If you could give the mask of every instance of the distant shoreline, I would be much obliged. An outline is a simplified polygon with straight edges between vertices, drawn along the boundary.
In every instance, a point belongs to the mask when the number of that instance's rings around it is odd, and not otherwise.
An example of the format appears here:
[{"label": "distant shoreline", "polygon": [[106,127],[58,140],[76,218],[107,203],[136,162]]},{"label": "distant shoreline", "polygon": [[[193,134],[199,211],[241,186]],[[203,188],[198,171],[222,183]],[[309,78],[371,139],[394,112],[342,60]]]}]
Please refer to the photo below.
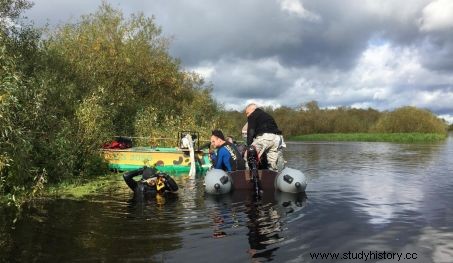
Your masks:
[{"label": "distant shoreline", "polygon": [[285,139],[288,141],[345,141],[368,142],[385,142],[408,143],[417,143],[436,142],[444,140],[447,138],[447,134],[427,133],[328,133],[324,134],[312,134],[292,136],[289,136]]}]

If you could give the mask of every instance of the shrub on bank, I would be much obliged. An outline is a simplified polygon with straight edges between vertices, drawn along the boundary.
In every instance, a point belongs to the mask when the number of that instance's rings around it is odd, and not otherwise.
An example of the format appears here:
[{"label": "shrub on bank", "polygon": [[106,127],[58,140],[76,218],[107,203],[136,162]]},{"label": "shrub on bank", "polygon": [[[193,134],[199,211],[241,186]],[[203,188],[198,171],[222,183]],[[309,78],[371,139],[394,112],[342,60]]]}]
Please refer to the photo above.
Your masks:
[{"label": "shrub on bank", "polygon": [[409,106],[399,108],[392,112],[388,112],[383,115],[370,130],[371,132],[384,133],[407,133],[411,132],[416,133],[431,133],[446,134],[447,128],[447,124],[432,113],[430,111]]}]

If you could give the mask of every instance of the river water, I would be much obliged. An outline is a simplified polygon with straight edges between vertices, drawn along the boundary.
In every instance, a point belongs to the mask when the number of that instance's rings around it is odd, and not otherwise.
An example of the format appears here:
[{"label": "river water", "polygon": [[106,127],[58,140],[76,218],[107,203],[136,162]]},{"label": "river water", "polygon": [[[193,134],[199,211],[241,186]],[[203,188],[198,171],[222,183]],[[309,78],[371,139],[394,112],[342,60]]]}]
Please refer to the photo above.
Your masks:
[{"label": "river water", "polygon": [[439,144],[411,144],[339,142],[335,143],[290,143],[285,153],[288,166],[301,170],[310,178],[306,194],[299,195],[265,192],[261,201],[255,202],[249,192],[239,192],[219,197],[204,195],[201,175],[194,181],[183,176],[176,179],[181,187],[178,197],[147,200],[143,202],[132,201],[132,192],[125,186],[81,200],[66,199],[40,200],[26,206],[17,219],[5,209],[0,210],[0,261],[5,262],[268,262],[453,262],[453,136]]}]

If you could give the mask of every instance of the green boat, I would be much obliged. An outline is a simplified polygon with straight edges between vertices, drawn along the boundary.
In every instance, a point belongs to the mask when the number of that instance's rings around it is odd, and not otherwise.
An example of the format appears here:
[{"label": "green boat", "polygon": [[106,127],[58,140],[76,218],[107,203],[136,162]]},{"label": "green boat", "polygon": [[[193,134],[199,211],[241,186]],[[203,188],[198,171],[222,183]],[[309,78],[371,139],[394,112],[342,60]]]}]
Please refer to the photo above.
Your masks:
[{"label": "green boat", "polygon": [[[102,152],[102,156],[109,164],[109,169],[120,171],[131,171],[145,166],[155,166],[160,172],[175,173],[188,173],[191,167],[190,154],[190,149],[181,147],[128,147],[123,149],[103,147]],[[208,149],[200,149],[198,142],[194,151],[195,166],[197,173],[206,172],[211,166]],[[183,132],[179,132],[178,138],[182,138],[187,133]],[[193,137],[198,138],[198,133],[191,132]]]}]

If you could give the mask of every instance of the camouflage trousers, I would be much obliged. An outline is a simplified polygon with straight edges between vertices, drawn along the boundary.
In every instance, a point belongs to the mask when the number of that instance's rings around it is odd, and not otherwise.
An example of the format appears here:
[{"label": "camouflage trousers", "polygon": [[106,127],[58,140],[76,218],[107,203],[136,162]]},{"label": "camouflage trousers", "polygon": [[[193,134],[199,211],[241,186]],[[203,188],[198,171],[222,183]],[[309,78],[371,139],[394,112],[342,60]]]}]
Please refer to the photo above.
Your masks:
[{"label": "camouflage trousers", "polygon": [[270,133],[265,133],[256,137],[251,145],[254,145],[260,157],[261,157],[263,153],[267,153],[267,160],[270,167],[269,168],[275,171],[279,172],[284,169],[285,163],[283,156],[283,148],[286,146],[283,140],[283,136]]}]

